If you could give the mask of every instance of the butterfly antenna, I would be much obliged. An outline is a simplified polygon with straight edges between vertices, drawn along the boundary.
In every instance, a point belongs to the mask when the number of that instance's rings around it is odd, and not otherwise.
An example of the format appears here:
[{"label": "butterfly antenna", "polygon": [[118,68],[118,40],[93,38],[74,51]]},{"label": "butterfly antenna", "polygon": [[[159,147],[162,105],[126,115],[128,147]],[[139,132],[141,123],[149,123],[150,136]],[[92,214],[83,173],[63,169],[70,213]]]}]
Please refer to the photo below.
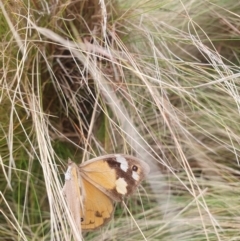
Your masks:
[{"label": "butterfly antenna", "polygon": [[125,202],[123,200],[122,202],[124,206],[127,210],[129,214],[133,220],[135,224],[139,230],[145,241],[147,241],[146,237],[145,236],[140,228],[132,214],[128,208]]}]

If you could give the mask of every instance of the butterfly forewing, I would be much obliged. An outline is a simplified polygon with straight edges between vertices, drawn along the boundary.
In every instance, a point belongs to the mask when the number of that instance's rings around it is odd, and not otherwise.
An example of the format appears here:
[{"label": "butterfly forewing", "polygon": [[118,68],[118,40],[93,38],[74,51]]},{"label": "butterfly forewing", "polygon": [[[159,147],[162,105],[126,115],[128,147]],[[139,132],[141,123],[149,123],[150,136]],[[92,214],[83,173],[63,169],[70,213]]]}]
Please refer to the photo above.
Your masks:
[{"label": "butterfly forewing", "polygon": [[128,196],[134,192],[140,183],[146,176],[149,172],[149,166],[145,163],[134,157],[126,155],[114,154],[112,155],[107,155],[100,158],[97,158],[80,165],[80,172],[83,178],[87,179],[91,183],[115,201],[122,201],[123,197]]}]

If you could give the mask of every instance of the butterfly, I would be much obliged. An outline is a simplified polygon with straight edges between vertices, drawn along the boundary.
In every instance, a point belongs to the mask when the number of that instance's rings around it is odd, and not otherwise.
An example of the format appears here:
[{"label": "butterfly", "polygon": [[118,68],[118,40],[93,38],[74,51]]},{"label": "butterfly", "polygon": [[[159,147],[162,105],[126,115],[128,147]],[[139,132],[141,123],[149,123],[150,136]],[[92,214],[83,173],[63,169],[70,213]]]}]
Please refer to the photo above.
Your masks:
[{"label": "butterfly", "polygon": [[114,209],[114,202],[121,202],[125,196],[126,198],[135,191],[143,179],[145,179],[150,170],[149,165],[133,156],[120,154],[108,154],[110,155],[101,156],[87,161],[79,165],[78,165],[71,161],[69,161],[67,170],[65,174],[65,184],[63,188],[63,192],[69,209],[77,225],[81,225],[81,231],[89,231],[100,227],[110,221],[112,217]]}]

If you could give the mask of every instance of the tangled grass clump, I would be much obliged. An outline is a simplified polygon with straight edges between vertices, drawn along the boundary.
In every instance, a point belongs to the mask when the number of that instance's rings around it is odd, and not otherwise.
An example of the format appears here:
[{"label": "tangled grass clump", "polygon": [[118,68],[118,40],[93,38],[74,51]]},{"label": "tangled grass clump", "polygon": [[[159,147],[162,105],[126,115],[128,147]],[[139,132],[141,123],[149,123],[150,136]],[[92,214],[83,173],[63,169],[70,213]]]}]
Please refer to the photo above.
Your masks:
[{"label": "tangled grass clump", "polygon": [[[1,199],[0,236],[8,240],[71,240],[74,227],[66,216],[67,209],[62,193],[64,175],[69,157],[77,163],[95,156],[111,153],[135,154],[151,166],[151,173],[139,192],[126,202],[132,217],[121,204],[117,205],[114,219],[103,229],[78,236],[81,240],[170,240],[237,240],[239,236],[239,144],[240,140],[239,115],[239,16],[240,4],[234,1],[160,1],[130,1],[91,1],[54,2],[18,1],[18,6],[11,1],[0,3],[1,67],[0,101],[1,165]],[[133,220],[133,216],[137,223],[137,228]]]}]

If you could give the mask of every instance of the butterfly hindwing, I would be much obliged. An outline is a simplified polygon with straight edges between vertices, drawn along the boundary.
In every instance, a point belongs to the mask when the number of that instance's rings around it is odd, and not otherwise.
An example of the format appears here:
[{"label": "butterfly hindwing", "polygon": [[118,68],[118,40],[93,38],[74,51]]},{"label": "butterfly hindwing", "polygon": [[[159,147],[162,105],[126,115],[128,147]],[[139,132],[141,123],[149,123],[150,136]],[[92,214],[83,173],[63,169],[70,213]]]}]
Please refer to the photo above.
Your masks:
[{"label": "butterfly hindwing", "polygon": [[77,226],[83,230],[81,231],[86,231],[95,229],[107,223],[111,219],[114,207],[113,202],[109,197],[96,187],[82,177],[80,171],[79,167],[75,163],[70,161],[68,164],[68,169],[65,175],[65,184],[63,188],[63,193],[72,216]]},{"label": "butterfly hindwing", "polygon": [[65,174],[65,184],[63,188],[63,194],[66,200],[67,205],[75,222],[76,226],[79,230],[81,233],[81,217],[80,213],[83,208],[83,200],[84,196],[83,193],[81,180],[82,180],[80,175],[79,168],[74,162],[69,161],[68,166],[67,172]]},{"label": "butterfly hindwing", "polygon": [[111,219],[114,208],[112,200],[100,190],[90,183],[87,180],[83,179],[83,186],[85,191],[84,204],[84,209],[81,213],[82,222],[81,223],[82,230],[86,231],[95,229],[105,224]]}]

